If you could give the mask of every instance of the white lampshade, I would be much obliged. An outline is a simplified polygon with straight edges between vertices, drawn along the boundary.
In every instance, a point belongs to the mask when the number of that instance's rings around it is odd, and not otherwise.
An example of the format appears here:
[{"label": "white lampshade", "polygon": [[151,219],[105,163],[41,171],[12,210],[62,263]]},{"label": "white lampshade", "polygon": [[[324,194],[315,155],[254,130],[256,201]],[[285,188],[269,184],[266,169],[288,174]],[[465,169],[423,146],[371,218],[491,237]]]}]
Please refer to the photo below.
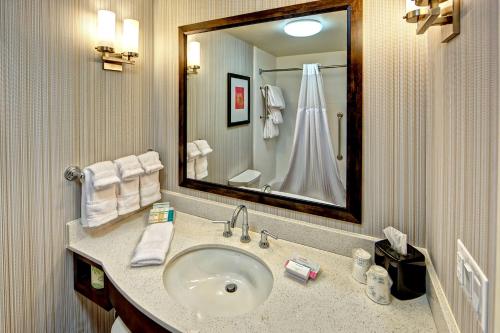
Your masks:
[{"label": "white lampshade", "polygon": [[115,13],[111,11],[105,10],[99,10],[97,20],[97,46],[114,47],[115,37]]},{"label": "white lampshade", "polygon": [[123,22],[123,35],[122,44],[123,52],[138,53],[139,41],[139,23],[137,20],[129,19],[125,19]]},{"label": "white lampshade", "polygon": [[196,41],[192,41],[188,43],[187,52],[187,63],[188,67],[200,66],[200,57],[201,59],[200,52],[200,43]]},{"label": "white lampshade", "polygon": [[423,8],[416,5],[414,0],[406,0],[406,13],[408,13],[415,10]]}]

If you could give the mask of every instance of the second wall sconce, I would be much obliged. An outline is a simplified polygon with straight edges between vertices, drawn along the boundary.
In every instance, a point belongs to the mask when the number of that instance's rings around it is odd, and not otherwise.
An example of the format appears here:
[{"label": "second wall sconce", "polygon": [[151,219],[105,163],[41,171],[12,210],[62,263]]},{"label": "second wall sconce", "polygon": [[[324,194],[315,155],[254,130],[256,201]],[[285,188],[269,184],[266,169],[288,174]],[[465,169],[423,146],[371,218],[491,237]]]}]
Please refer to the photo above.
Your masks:
[{"label": "second wall sconce", "polygon": [[122,46],[123,52],[119,53],[115,53],[115,44],[116,40],[115,31],[115,22],[116,20],[115,13],[107,10],[99,10],[97,18],[97,45],[95,49],[102,54],[103,70],[122,71],[123,64],[135,64],[134,59],[139,56],[138,50],[139,40],[139,22],[132,19],[125,19],[123,23]]},{"label": "second wall sconce", "polygon": [[417,23],[417,34],[423,34],[432,26],[441,26],[442,42],[446,43],[455,37],[460,33],[460,0],[406,0],[406,14],[403,18],[409,23]]},{"label": "second wall sconce", "polygon": [[190,74],[197,74],[199,69],[201,68],[201,64],[200,66],[201,60],[201,47],[199,42],[195,41],[190,41],[187,46],[187,73]]}]

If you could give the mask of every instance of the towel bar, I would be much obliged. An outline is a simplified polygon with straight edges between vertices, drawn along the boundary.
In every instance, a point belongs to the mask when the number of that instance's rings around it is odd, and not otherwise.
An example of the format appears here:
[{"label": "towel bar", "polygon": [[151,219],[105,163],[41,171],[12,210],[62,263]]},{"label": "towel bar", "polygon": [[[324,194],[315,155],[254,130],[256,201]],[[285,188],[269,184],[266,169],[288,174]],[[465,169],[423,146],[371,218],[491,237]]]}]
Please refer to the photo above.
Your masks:
[{"label": "towel bar", "polygon": [[73,181],[73,180],[77,179],[82,183],[84,183],[85,179],[85,176],[81,169],[77,166],[70,166],[66,168],[64,172],[64,178],[69,181]]},{"label": "towel bar", "polygon": [[264,90],[264,105],[265,115],[261,115],[260,118],[261,119],[265,119],[269,118],[269,114],[268,101],[268,87],[266,86],[262,87],[259,87],[261,91]]},{"label": "towel bar", "polygon": [[[69,181],[72,181],[77,179],[82,183],[86,182],[85,181],[85,176],[81,168],[77,166],[69,166],[65,169],[64,174],[64,178]],[[146,150],[149,151],[154,151],[154,150],[150,148]]]}]

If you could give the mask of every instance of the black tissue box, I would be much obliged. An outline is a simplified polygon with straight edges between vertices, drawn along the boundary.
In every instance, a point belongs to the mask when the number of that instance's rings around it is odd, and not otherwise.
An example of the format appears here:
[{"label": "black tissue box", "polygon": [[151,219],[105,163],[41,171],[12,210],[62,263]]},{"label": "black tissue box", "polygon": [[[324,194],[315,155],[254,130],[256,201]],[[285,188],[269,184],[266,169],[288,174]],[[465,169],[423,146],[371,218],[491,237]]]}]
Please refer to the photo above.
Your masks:
[{"label": "black tissue box", "polygon": [[424,255],[412,246],[407,244],[407,255],[402,255],[392,249],[389,240],[386,239],[375,243],[375,264],[384,267],[388,272],[393,282],[391,289],[392,295],[398,299],[403,300],[414,299],[426,293],[426,268]]}]

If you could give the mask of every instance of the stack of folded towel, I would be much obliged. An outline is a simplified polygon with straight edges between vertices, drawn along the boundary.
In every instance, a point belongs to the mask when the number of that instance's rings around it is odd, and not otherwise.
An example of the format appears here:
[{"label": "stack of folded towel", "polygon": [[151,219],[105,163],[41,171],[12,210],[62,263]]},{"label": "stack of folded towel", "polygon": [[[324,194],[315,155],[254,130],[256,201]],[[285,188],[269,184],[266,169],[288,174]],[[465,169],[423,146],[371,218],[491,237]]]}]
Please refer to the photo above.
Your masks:
[{"label": "stack of folded towel", "polygon": [[199,180],[208,177],[208,164],[207,155],[214,151],[209,145],[206,140],[196,140],[187,144],[187,178]]},{"label": "stack of folded towel", "polygon": [[154,151],[150,151],[137,157],[145,173],[140,176],[140,206],[146,206],[152,203],[161,199],[159,176],[159,170],[163,169],[163,166],[159,159],[159,154]]},{"label": "stack of folded towel", "polygon": [[282,92],[280,87],[270,85],[266,85],[264,90],[261,92],[265,95],[267,89],[267,101],[266,110],[267,117],[265,122],[263,135],[264,139],[270,139],[279,135],[279,130],[278,125],[283,123],[282,111],[285,109],[285,103]]},{"label": "stack of folded towel", "polygon": [[138,267],[152,265],[161,265],[165,260],[167,252],[168,252],[174,231],[173,223],[167,222],[162,223],[157,223],[148,225],[142,235],[141,239],[134,252],[131,262],[131,267]]},{"label": "stack of folded towel", "polygon": [[116,190],[116,184],[121,181],[117,176],[114,164],[110,161],[106,161],[93,164],[83,169],[85,180],[82,186],[81,207],[81,224],[86,227],[96,227],[101,225],[114,219],[118,216]]},{"label": "stack of folded towel", "polygon": [[125,215],[140,208],[139,181],[139,176],[143,174],[144,171],[138,159],[134,154],[126,157],[121,158],[114,161],[117,173],[120,179],[117,191],[117,197],[118,215]]}]

